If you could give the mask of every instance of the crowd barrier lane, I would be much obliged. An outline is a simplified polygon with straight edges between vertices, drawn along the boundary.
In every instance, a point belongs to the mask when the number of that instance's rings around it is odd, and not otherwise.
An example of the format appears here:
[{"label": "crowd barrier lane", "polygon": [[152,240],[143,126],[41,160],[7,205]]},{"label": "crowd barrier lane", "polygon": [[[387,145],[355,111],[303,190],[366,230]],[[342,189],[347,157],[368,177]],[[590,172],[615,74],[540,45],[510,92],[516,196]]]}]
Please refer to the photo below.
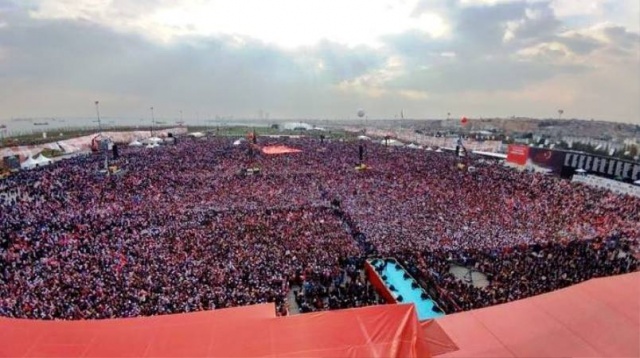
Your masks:
[{"label": "crowd barrier lane", "polygon": [[397,303],[395,299],[374,268],[367,260],[365,263],[365,271],[368,278],[372,285],[377,291],[385,300],[388,303],[392,304]]},{"label": "crowd barrier lane", "polygon": [[452,297],[448,291],[440,287],[431,275],[426,274],[419,271],[416,279],[425,287],[434,287],[438,294],[438,297],[431,297],[436,299],[436,301],[444,306],[449,306],[445,302],[453,306],[456,312],[462,311],[461,307],[457,303]]},{"label": "crowd barrier lane", "polygon": [[[397,302],[372,265],[371,265],[368,260],[365,263],[365,272],[372,285],[380,295],[384,298],[387,303],[394,304]],[[432,278],[421,275],[415,279],[421,281],[428,283],[427,286],[432,285],[436,290],[439,296],[436,299],[444,306],[448,306],[442,302],[444,298],[453,306],[456,312],[462,311],[461,307],[457,303],[451,296],[449,292],[436,284]]]}]

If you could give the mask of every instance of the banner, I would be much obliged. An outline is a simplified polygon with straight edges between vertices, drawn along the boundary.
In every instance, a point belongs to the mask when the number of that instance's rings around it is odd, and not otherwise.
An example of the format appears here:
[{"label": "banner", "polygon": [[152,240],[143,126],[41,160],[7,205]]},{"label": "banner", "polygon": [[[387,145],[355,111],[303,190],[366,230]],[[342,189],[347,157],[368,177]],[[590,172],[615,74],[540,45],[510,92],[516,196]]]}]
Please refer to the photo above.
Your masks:
[{"label": "banner", "polygon": [[565,168],[570,168],[574,170],[581,169],[591,173],[610,178],[617,178],[623,180],[635,181],[640,180],[640,163],[628,161],[620,159],[589,154],[583,153],[565,153],[563,164]]},{"label": "banner", "polygon": [[526,145],[511,144],[508,146],[507,157],[507,162],[521,166],[526,165],[527,160],[529,156],[529,147]]},{"label": "banner", "polygon": [[640,186],[637,186],[610,179],[600,177],[592,175],[573,175],[572,182],[582,183],[586,185],[594,187],[603,189],[610,190],[618,194],[624,194],[633,196],[640,197]]},{"label": "banner", "polygon": [[564,159],[566,153],[561,151],[557,151],[550,149],[543,148],[529,147],[529,158],[527,162],[527,166],[545,170],[550,171],[554,173],[559,175],[562,171]]}]

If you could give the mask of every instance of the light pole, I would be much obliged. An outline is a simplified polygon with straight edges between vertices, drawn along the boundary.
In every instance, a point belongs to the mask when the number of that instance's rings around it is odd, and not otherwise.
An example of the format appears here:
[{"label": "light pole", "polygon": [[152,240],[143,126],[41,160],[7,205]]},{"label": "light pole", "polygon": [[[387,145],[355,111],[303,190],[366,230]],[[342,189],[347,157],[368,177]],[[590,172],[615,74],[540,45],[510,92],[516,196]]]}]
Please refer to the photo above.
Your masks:
[{"label": "light pole", "polygon": [[150,108],[152,120],[152,122],[151,135],[154,136],[155,121],[154,116],[154,108],[153,106],[151,107]]},{"label": "light pole", "polygon": [[[106,138],[102,138],[100,142],[98,148],[104,151],[104,167],[105,173],[108,177],[109,173],[108,166],[108,146]],[[96,100],[95,103],[98,123],[99,127],[100,134],[102,137],[102,129],[100,116],[99,105],[99,101]],[[103,143],[105,144],[107,145],[103,145]]]},{"label": "light pole", "polygon": [[97,115],[97,119],[99,127],[99,131],[102,132],[101,121],[99,107],[99,101],[96,100],[95,103],[96,111]]}]

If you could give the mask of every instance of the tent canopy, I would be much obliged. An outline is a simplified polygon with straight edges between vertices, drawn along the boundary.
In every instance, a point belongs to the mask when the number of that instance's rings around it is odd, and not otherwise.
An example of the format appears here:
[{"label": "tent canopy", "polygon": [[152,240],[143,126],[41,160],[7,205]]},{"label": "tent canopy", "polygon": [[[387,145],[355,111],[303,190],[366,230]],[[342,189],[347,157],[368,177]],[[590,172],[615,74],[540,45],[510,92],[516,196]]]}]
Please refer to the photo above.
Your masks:
[{"label": "tent canopy", "polygon": [[612,277],[593,279],[571,287],[526,299],[500,305],[445,316],[436,321],[458,346],[461,350],[444,355],[448,357],[567,357],[573,356],[590,357],[640,357],[640,347],[638,339],[640,330],[640,271],[634,273]]},{"label": "tent canopy", "polygon": [[163,141],[161,138],[157,137],[151,137],[146,139],[145,138],[144,142],[147,143],[153,144],[160,143]]},{"label": "tent canopy", "polygon": [[53,161],[49,158],[45,156],[42,154],[41,154],[35,159],[38,165],[48,165],[52,163]]},{"label": "tent canopy", "polygon": [[31,169],[39,165],[38,161],[33,158],[34,157],[28,156],[26,160],[20,164],[21,168],[24,169]]},{"label": "tent canopy", "polygon": [[424,328],[418,323],[414,305],[385,305],[326,312],[304,314],[286,317],[276,317],[273,303],[251,306],[183,314],[124,319],[69,321],[40,321],[0,318],[0,356],[82,356],[86,357],[159,356],[269,357],[431,357],[427,341],[420,338]]},{"label": "tent canopy", "polygon": [[391,146],[404,146],[404,143],[401,142],[395,139],[384,139],[379,143],[384,144]]}]

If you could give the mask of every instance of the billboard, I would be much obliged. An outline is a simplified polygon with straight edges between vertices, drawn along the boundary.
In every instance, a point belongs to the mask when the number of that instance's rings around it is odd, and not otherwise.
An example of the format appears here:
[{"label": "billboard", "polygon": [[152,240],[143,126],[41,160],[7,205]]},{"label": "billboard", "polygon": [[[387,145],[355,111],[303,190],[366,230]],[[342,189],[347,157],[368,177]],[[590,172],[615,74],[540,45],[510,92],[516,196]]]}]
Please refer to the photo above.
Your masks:
[{"label": "billboard", "polygon": [[552,149],[529,147],[529,159],[527,165],[548,171],[552,172],[559,175],[562,171],[566,152],[552,150]]},{"label": "billboard", "polygon": [[507,162],[510,163],[522,166],[526,165],[527,160],[529,155],[529,148],[527,145],[509,144],[507,152]]},{"label": "billboard", "polygon": [[574,153],[566,152],[563,161],[563,166],[567,169],[574,171],[578,169],[582,169],[590,173],[610,178],[633,182],[640,179],[640,163],[628,161],[620,159],[589,154],[583,153]]}]

